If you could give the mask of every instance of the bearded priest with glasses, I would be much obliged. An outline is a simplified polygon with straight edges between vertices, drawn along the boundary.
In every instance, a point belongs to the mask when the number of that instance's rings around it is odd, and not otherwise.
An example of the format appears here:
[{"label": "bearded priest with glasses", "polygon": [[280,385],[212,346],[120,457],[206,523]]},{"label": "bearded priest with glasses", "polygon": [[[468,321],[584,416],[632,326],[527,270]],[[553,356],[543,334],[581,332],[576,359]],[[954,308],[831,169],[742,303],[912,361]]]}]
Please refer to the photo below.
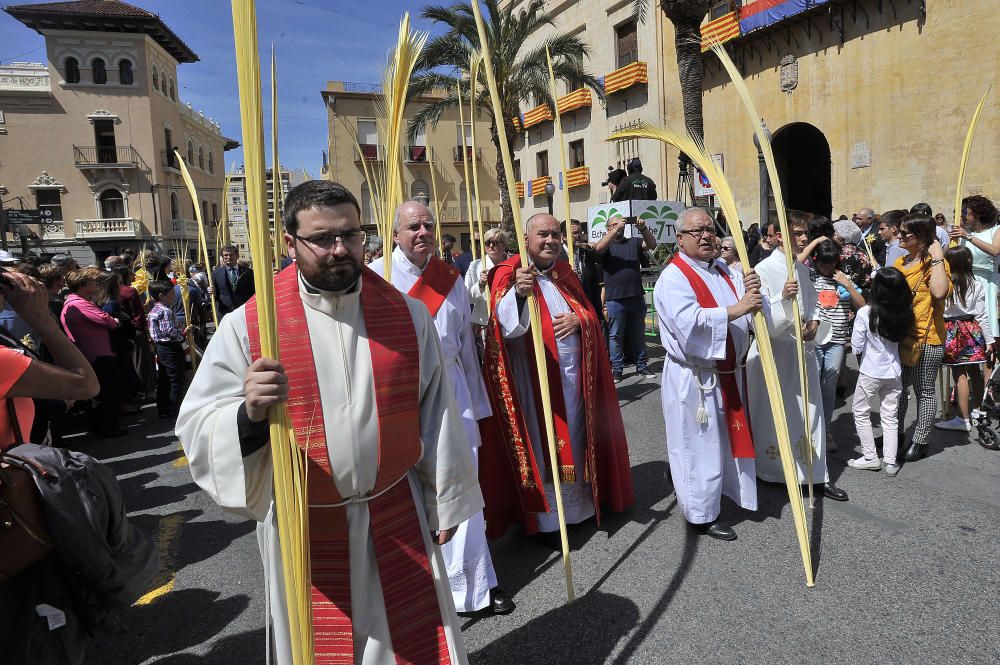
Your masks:
[{"label": "bearded priest with glasses", "polygon": [[292,659],[272,477],[268,409],[286,403],[298,444],[308,457],[307,495],[312,608],[316,665],[393,665],[399,661],[465,664],[467,659],[445,569],[437,546],[447,544],[461,524],[481,513],[483,502],[460,409],[456,404],[449,375],[454,373],[455,357],[443,355],[435,324],[425,303],[404,295],[363,264],[364,240],[357,199],[341,185],[327,181],[308,181],[289,191],[284,210],[285,243],[296,263],[274,277],[280,362],[261,357],[256,298],[220,321],[180,410],[176,427],[196,482],[225,510],[259,521],[257,532],[264,567],[273,647],[279,665],[291,665]]},{"label": "bearded priest with glasses", "polygon": [[751,315],[763,308],[757,275],[736,273],[715,257],[717,239],[714,221],[703,208],[690,208],[682,216],[677,233],[680,250],[662,272],[653,291],[662,344],[666,352],[661,389],[669,463],[677,500],[685,519],[698,532],[720,540],[735,540],[736,534],[732,527],[719,520],[723,494],[747,510],[757,510],[754,448],[747,419],[745,385],[742,366],[750,345]]}]

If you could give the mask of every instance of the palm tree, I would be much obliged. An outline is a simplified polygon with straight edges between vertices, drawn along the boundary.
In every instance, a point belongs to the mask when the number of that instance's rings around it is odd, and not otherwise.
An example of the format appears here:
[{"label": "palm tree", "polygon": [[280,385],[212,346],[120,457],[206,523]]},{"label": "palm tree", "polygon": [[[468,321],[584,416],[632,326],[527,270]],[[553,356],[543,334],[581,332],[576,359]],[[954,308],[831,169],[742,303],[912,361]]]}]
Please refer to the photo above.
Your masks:
[{"label": "palm tree", "polygon": [[[490,136],[497,149],[497,176],[504,228],[510,230],[513,225],[513,214],[499,145],[499,130],[504,131],[511,145],[515,130],[512,119],[518,116],[521,104],[548,103],[555,110],[555,100],[551,98],[546,58],[546,44],[551,52],[556,79],[572,85],[585,85],[593,89],[603,104],[605,98],[601,82],[584,68],[584,61],[591,49],[575,35],[554,34],[532,48],[525,43],[538,28],[556,25],[544,8],[544,0],[532,0],[515,14],[512,2],[500,10],[497,0],[484,0],[486,32],[503,113],[503,128],[496,126],[484,71],[480,76],[476,110],[491,119]],[[447,26],[449,31],[429,41],[422,53],[409,85],[409,95],[412,99],[445,89],[447,96],[423,106],[410,122],[408,134],[411,141],[422,127],[436,126],[445,111],[457,107],[457,90],[461,86],[463,103],[468,104],[470,56],[473,50],[482,52],[471,4],[457,2],[449,6],[428,5],[421,12],[422,17]]]},{"label": "palm tree", "polygon": [[[685,127],[690,134],[700,140],[704,140],[703,108],[702,104],[704,71],[701,49],[701,24],[715,0],[660,0],[659,7],[675,27],[675,48],[684,117]],[[633,5],[640,22],[644,20],[649,0],[634,0]]]}]

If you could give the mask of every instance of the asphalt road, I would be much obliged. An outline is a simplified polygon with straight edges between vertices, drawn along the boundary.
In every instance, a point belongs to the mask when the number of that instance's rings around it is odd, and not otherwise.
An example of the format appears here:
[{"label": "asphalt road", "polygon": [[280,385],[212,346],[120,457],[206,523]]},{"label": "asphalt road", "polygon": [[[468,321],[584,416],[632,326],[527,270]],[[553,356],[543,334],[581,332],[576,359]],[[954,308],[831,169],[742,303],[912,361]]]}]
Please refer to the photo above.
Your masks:
[{"label": "asphalt road", "polygon": [[[846,468],[846,460],[858,451],[851,413],[839,400],[833,430],[841,450],[829,456],[831,478],[851,494],[847,504],[820,499],[809,516],[817,586],[807,589],[784,487],[759,484],[760,510],[751,514],[724,500],[723,515],[739,531],[737,542],[721,542],[694,535],[684,524],[668,480],[658,382],[627,375],[619,390],[628,435],[637,501],[631,511],[570,529],[576,602],[567,605],[564,572],[557,554],[518,532],[509,532],[493,548],[497,576],[519,605],[511,616],[463,619],[464,634],[473,665],[544,663],[835,663],[1000,663],[1000,559],[996,536],[1000,521],[1000,454],[982,448],[962,435],[934,431],[929,458],[905,466],[898,477]],[[127,633],[96,640],[88,658],[89,665],[227,665],[263,663],[265,648],[263,583],[253,524],[225,515],[193,483],[172,431],[148,408],[135,420],[130,437],[113,441],[79,441],[76,446],[108,462],[119,476],[133,520],[159,541],[165,568],[153,591],[126,614]]]}]

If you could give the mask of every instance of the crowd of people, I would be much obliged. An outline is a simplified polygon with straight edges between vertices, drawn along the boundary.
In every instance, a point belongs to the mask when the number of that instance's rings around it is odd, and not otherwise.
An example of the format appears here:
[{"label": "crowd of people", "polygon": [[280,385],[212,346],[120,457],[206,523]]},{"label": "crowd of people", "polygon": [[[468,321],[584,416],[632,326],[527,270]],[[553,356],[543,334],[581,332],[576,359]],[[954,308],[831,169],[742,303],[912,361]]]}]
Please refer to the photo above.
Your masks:
[{"label": "crowd of people", "polygon": [[[163,257],[110,256],[98,266],[80,267],[68,256],[18,261],[4,273],[3,393],[16,415],[0,422],[8,441],[25,440],[16,430],[57,439],[72,400],[86,402],[90,428],[98,436],[120,436],[119,417],[155,395],[159,417],[175,421],[195,481],[226,510],[257,520],[277,662],[291,662],[291,629],[283,587],[268,424],[269,409],[286,403],[291,425],[307,456],[313,603],[352,610],[314,614],[316,647],[354,654],[367,662],[389,662],[397,649],[437,649],[465,662],[457,614],[513,612],[516,604],[501,588],[488,543],[516,525],[554,549],[561,546],[560,529],[629,508],[634,501],[628,445],[616,391],[630,362],[640,380],[655,377],[645,343],[647,302],[642,278],[657,241],[641,220],[613,218],[603,239],[591,244],[580,222],[537,213],[524,222],[527,267],[511,249],[514,239],[497,227],[484,233],[485,256],[456,252],[450,235],[437,244],[435,215],[421,202],[408,201],[395,211],[392,239],[367,236],[355,196],[336,182],[309,181],[288,192],[283,221],[290,264],[274,276],[280,362],[262,356],[252,271],[229,246],[212,270]],[[851,405],[862,453],[847,465],[892,476],[926,455],[933,429],[970,432],[996,351],[1000,244],[995,206],[981,195],[964,199],[960,226],[950,227],[924,204],[876,215],[868,207],[835,221],[791,209],[784,227],[774,218],[745,232],[749,265],[741,265],[733,239],[704,208],[690,207],[678,222],[676,252],[659,274],[652,294],[664,356],[660,379],[670,477],[683,516],[695,531],[722,540],[736,539],[735,529],[719,520],[723,494],[747,510],[757,510],[757,482],[786,483],[783,464],[794,465],[797,485],[816,485],[828,500],[848,501],[847,493],[831,481],[826,456],[838,448],[830,425],[838,395],[845,398],[848,354],[860,359]],[[767,331],[780,384],[784,423],[774,419],[758,337]],[[904,419],[911,388],[918,404],[913,437],[904,442]],[[610,184],[649,189],[640,167]],[[939,371],[946,366],[954,381],[953,395],[937,395]],[[955,417],[935,422],[939,396],[954,402]],[[779,428],[790,431],[793,459],[781,459]],[[802,393],[797,357],[802,338],[808,390]],[[880,415],[881,442],[873,435],[872,401]],[[185,370],[205,350],[189,387]],[[209,327],[213,300],[220,321]],[[565,232],[574,236],[571,258]]]}]

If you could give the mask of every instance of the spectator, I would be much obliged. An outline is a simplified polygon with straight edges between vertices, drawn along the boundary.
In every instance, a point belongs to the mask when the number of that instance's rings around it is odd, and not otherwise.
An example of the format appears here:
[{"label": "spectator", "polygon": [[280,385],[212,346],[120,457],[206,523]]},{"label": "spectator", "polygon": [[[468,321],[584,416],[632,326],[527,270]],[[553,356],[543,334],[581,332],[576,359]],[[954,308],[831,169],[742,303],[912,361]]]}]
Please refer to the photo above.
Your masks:
[{"label": "spectator", "polygon": [[99,269],[91,267],[71,272],[66,279],[69,290],[61,316],[63,326],[68,336],[78,347],[93,367],[100,385],[100,391],[96,399],[96,406],[90,410],[90,427],[92,432],[103,437],[117,437],[125,435],[126,431],[118,428],[119,406],[119,385],[109,332],[119,327],[119,321],[102,310],[93,302],[99,291],[98,281],[104,274]]},{"label": "spectator", "polygon": [[[35,410],[33,400],[84,400],[96,396],[99,388],[98,380],[91,365],[80,351],[65,335],[48,310],[46,292],[40,282],[26,275],[6,273],[0,281],[0,300],[10,304],[15,312],[38,334],[52,358],[52,364],[41,360],[17,341],[0,331],[0,450],[26,439],[32,428]],[[11,410],[16,415],[16,423],[10,419]],[[7,400],[13,400],[13,410],[8,405]]]},{"label": "spectator", "polygon": [[[28,323],[23,320],[14,309],[11,304],[7,303],[0,312],[0,327],[5,328],[9,335],[20,341],[32,349],[37,351],[39,342]],[[41,279],[40,271],[30,265],[22,263],[15,263],[12,267],[14,272],[26,275],[35,279]]]},{"label": "spectator", "polygon": [[76,260],[69,254],[61,253],[53,256],[50,261],[53,264],[61,267],[65,269],[67,273],[80,269],[80,267]]},{"label": "spectator", "polygon": [[48,295],[49,309],[57,320],[61,317],[64,298],[60,295],[65,285],[66,270],[61,267],[53,264],[45,264],[40,269],[41,279],[42,283],[45,288]]},{"label": "spectator", "polygon": [[609,168],[606,179],[600,184],[608,188],[609,194],[612,198],[612,201],[617,188],[626,176],[626,172],[621,168]]},{"label": "spectator", "polygon": [[444,234],[441,238],[441,258],[449,265],[454,265],[455,259],[453,252],[453,250],[456,240],[454,236],[450,234]]},{"label": "spectator", "polygon": [[626,342],[635,355],[636,372],[640,377],[651,378],[657,376],[649,370],[645,345],[645,319],[646,309],[645,294],[641,279],[641,270],[644,251],[655,249],[657,240],[641,218],[634,224],[635,230],[641,234],[641,238],[625,238],[626,219],[614,216],[608,223],[608,232],[595,246],[596,253],[601,256],[604,275],[606,317],[609,323],[610,352],[613,381],[618,384],[623,378]]},{"label": "spectator", "polygon": [[962,228],[951,228],[950,237],[959,241],[971,251],[973,272],[975,278],[984,288],[986,295],[987,313],[992,331],[1000,331],[997,300],[1000,293],[1000,275],[997,271],[1000,267],[1000,230],[997,226],[998,213],[997,209],[990,199],[980,195],[965,197],[962,202]]},{"label": "spectator", "polygon": [[132,357],[134,349],[135,333],[131,318],[122,307],[121,276],[116,270],[104,274],[98,283],[99,288],[94,303],[106,313],[118,320],[119,326],[110,332],[111,348],[114,357],[115,367],[122,402],[121,407],[122,413],[137,413],[139,409],[135,406],[128,407],[123,403],[137,394],[139,381],[132,364]]},{"label": "spectator", "polygon": [[883,242],[885,247],[883,255],[875,257],[882,267],[892,267],[898,258],[907,254],[900,244],[899,226],[906,213],[901,210],[891,210],[882,214],[879,223],[879,235]]},{"label": "spectator", "polygon": [[774,242],[776,242],[776,236],[775,232],[776,226],[776,217],[773,219],[769,219],[763,224],[760,242],[750,253],[748,257],[752,268],[770,255],[774,248]]},{"label": "spectator", "polygon": [[873,267],[867,252],[860,244],[864,238],[856,223],[845,221],[834,222],[834,238],[841,246],[840,270],[848,276],[862,296],[866,298],[871,284]]},{"label": "spectator", "polygon": [[234,245],[227,245],[221,249],[222,265],[215,269],[212,274],[212,285],[207,296],[216,298],[217,310],[220,317],[231,312],[245,304],[255,293],[253,270],[239,263],[239,251]]},{"label": "spectator", "polygon": [[204,264],[198,263],[192,263],[188,268],[188,272],[189,280],[195,284],[199,289],[203,293],[207,292],[208,286],[208,278]]},{"label": "spectator", "polygon": [[482,329],[486,327],[489,317],[487,303],[487,275],[492,268],[508,258],[506,234],[500,228],[492,228],[485,232],[485,239],[486,257],[474,260],[471,264],[464,280],[472,306],[472,321],[477,340],[481,339]]},{"label": "spectator", "polygon": [[[926,203],[921,202],[913,205],[910,209],[908,213],[923,215],[929,217],[933,217],[932,207]],[[944,249],[950,244],[948,230],[935,222],[935,233],[938,241]],[[905,216],[906,211],[903,211]]]},{"label": "spectator", "polygon": [[173,285],[165,281],[155,281],[150,284],[149,291],[155,303],[149,314],[148,320],[150,337],[155,346],[160,371],[158,375],[157,396],[158,415],[160,419],[175,419],[182,396],[185,365],[185,355],[182,343],[190,329],[190,325],[183,328],[178,325],[173,310],[177,296]]},{"label": "spectator", "polygon": [[726,264],[732,272],[736,272],[743,273],[743,269],[741,264],[738,259],[733,236],[724,236],[720,242],[720,257]]},{"label": "spectator", "polygon": [[600,257],[588,241],[586,231],[580,221],[576,219],[570,219],[570,229],[574,238],[574,268],[581,282],[584,292],[597,315],[599,321],[604,322],[602,299],[602,291],[603,271]]},{"label": "spectator", "polygon": [[[454,264],[457,269],[459,269],[463,278],[465,277],[473,258],[472,245],[470,247],[457,256]],[[475,231],[473,238],[473,244],[478,245],[480,238],[478,231]]]},{"label": "spectator", "polygon": [[367,238],[365,250],[365,265],[369,264],[373,261],[383,256],[383,240],[381,237],[372,235]]},{"label": "spectator", "polygon": [[657,196],[655,182],[642,173],[643,168],[641,161],[637,158],[633,158],[628,163],[626,168],[628,174],[615,189],[611,198],[612,202],[636,200],[656,200]]},{"label": "spectator", "polygon": [[859,245],[865,244],[874,256],[880,256],[883,250],[882,242],[877,233],[878,227],[874,211],[870,208],[861,208],[854,216],[853,221],[861,231],[861,235],[856,242],[850,244]]}]

